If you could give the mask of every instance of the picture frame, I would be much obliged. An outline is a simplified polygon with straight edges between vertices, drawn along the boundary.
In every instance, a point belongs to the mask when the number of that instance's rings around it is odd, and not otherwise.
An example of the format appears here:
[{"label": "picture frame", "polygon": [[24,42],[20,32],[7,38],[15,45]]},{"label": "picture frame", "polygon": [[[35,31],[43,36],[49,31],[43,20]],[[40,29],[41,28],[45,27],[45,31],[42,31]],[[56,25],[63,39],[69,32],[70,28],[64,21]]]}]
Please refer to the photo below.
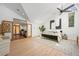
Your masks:
[{"label": "picture frame", "polygon": [[69,18],[69,25],[67,26],[71,27],[74,27],[74,18],[75,12],[72,12],[68,14]]}]

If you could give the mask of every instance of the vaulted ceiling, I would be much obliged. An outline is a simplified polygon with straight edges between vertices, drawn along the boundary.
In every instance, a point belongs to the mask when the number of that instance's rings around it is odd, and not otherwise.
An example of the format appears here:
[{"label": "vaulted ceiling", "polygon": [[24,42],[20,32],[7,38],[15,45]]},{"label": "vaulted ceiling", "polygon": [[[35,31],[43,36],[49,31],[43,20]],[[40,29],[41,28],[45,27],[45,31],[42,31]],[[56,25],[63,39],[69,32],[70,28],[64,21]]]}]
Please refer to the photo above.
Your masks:
[{"label": "vaulted ceiling", "polygon": [[16,13],[20,16],[24,18],[27,18],[27,15],[22,6],[20,3],[4,3],[5,6],[11,10]]},{"label": "vaulted ceiling", "polygon": [[55,13],[56,15],[57,10],[55,9],[59,6],[59,2],[58,4],[52,3],[28,3],[26,4],[22,4],[23,7],[31,21],[38,20],[40,21],[48,19],[51,17],[54,17]]},{"label": "vaulted ceiling", "polygon": [[[68,5],[70,4],[66,4],[54,3],[4,3],[2,4],[11,10],[16,13],[20,16],[26,19],[28,19],[32,22],[36,21],[37,20],[41,21],[44,20],[49,20],[50,18],[54,18],[55,16],[59,14],[59,10],[58,12],[57,7],[61,8],[61,5],[65,6],[63,8],[67,6]],[[2,5],[1,3],[0,5]],[[6,11],[6,10],[5,9],[5,11]]]}]

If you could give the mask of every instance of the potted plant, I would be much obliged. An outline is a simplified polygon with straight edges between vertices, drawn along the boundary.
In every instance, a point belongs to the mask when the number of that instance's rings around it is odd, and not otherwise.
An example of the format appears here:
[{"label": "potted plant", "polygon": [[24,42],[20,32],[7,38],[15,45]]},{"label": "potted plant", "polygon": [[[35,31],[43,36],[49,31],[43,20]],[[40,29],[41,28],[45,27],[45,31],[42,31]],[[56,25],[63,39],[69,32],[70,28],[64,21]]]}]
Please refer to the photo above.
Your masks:
[{"label": "potted plant", "polygon": [[44,32],[46,28],[45,29],[44,25],[43,25],[39,27],[40,32],[43,33]]}]

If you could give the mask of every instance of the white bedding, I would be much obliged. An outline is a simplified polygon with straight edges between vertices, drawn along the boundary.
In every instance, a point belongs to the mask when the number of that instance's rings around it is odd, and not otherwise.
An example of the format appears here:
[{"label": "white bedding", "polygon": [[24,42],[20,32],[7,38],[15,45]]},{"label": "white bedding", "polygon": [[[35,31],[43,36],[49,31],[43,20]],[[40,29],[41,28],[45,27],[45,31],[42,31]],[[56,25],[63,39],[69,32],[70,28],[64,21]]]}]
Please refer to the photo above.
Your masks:
[{"label": "white bedding", "polygon": [[58,36],[58,40],[59,42],[62,38],[61,35],[59,31],[46,31],[44,32],[43,33],[43,34],[54,35],[54,36]]}]

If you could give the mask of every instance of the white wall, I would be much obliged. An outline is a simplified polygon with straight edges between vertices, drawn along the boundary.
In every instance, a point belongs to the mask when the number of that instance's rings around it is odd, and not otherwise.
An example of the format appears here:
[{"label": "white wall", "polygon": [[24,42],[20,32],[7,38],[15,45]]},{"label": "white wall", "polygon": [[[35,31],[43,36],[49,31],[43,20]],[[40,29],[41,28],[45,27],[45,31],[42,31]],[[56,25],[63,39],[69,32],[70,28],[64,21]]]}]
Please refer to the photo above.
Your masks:
[{"label": "white wall", "polygon": [[[54,20],[53,19],[55,20],[55,25],[53,27],[57,26],[58,24],[59,26],[59,20],[61,17],[62,21],[62,29],[59,29],[59,32],[61,30],[66,34],[67,34],[69,39],[76,39],[77,35],[79,35],[79,10],[78,10],[76,11],[75,12],[75,16],[74,23],[74,27],[68,27],[69,23],[68,22],[69,18],[68,20],[68,13],[64,13],[61,15],[59,15],[54,18],[52,18],[52,17],[47,20],[42,20],[42,25],[43,24],[45,25],[47,31],[50,30],[50,20]],[[39,25],[40,27],[41,23],[37,24],[39,23],[34,23],[32,28],[33,30],[33,35],[38,35],[39,33],[38,27]],[[54,30],[56,29],[51,29]],[[38,20],[38,22],[39,22],[39,21]]]},{"label": "white wall", "polygon": [[[68,24],[69,18],[68,17],[68,13],[64,13],[56,19],[58,21],[61,17],[62,21],[62,29],[61,30],[65,33],[67,34],[69,39],[76,39],[77,35],[79,35],[79,24],[78,26],[79,20],[79,11],[76,11],[75,14],[74,23],[74,27],[68,27],[69,23]],[[56,24],[57,24],[57,23],[56,22]]]},{"label": "white wall", "polygon": [[38,21],[36,21],[32,23],[32,35],[33,37],[36,36],[40,35],[39,26],[42,25],[42,22]]},{"label": "white wall", "polygon": [[[61,15],[56,15],[58,14],[54,15],[55,14],[51,15],[46,15],[48,16],[43,15],[40,19],[40,17],[32,20],[35,22],[32,22],[32,36],[36,36],[40,34],[39,27],[39,26],[43,24],[44,26],[45,24],[46,30],[46,31],[50,30],[50,20],[55,20],[55,24],[54,24],[53,28],[58,25],[59,25],[59,20],[61,17],[62,21],[62,29],[58,30],[60,31],[61,30],[65,33],[67,34],[69,39],[76,39],[76,36],[79,35],[79,24],[78,26],[79,20],[79,10],[75,12],[75,20],[74,27],[68,27],[68,13],[64,13]],[[49,18],[46,17],[49,16]],[[41,18],[45,17],[44,18],[44,19]],[[54,30],[56,29],[51,29]],[[49,13],[49,12],[48,11],[48,13]],[[58,12],[57,11],[57,13],[58,13]],[[33,14],[34,16],[34,13]],[[36,17],[36,16],[35,15],[35,17]]]},{"label": "white wall", "polygon": [[[68,27],[69,23],[68,22],[69,18],[68,20],[68,13],[63,13],[63,14],[59,16],[55,16],[57,17],[55,18],[50,18],[50,20],[52,19],[53,20],[54,19],[55,21],[55,25],[52,27],[54,27],[59,25],[59,21],[60,17],[62,20],[61,24],[62,22],[62,29],[59,29],[59,32],[61,30],[65,33],[67,34],[69,39],[76,39],[77,35],[79,35],[79,11],[76,11],[75,13],[74,26],[75,27]],[[50,21],[48,20],[49,21],[44,22],[47,29],[49,30],[50,25]],[[56,29],[52,29],[52,31],[54,30]]]}]

